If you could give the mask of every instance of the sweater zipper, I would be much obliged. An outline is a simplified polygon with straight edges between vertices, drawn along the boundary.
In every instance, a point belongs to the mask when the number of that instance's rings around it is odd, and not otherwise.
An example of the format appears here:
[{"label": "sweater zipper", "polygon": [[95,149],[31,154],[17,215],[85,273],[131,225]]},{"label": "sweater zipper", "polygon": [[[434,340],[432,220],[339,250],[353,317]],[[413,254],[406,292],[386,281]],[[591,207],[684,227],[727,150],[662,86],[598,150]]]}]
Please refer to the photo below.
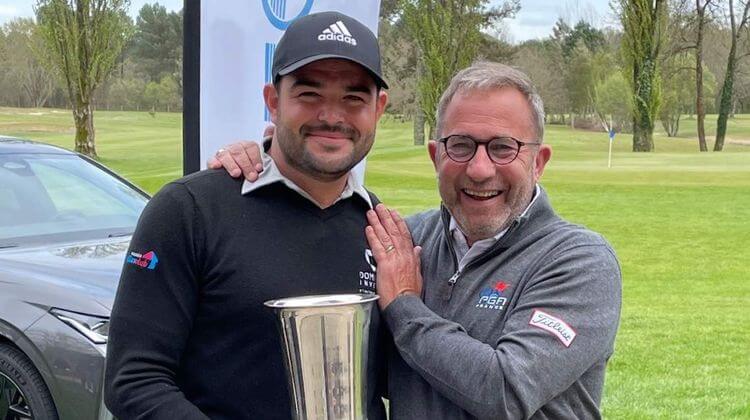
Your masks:
[{"label": "sweater zipper", "polygon": [[[458,260],[454,248],[453,240],[448,228],[448,224],[444,222],[444,229],[446,237],[448,240],[451,253],[456,271],[448,280],[448,289],[445,295],[445,300],[449,301],[452,297],[453,292],[455,285],[462,274],[469,268],[479,264],[483,263],[488,259],[495,255],[495,251],[500,248],[499,243],[497,243],[489,249],[480,257],[472,261],[464,267],[464,270],[458,269]],[[516,218],[504,236],[506,236],[512,232],[518,225],[518,219]]]},{"label": "sweater zipper", "polygon": [[448,227],[450,218],[446,208],[442,207],[441,216],[443,223],[444,234],[448,242],[450,251],[456,272],[449,278],[447,287],[443,297],[445,301],[449,301],[452,297],[454,286],[456,283],[462,272],[458,267],[458,260],[455,252],[452,235],[451,235]]},{"label": "sweater zipper", "polygon": [[458,277],[461,275],[461,271],[459,269],[448,281],[448,283],[454,285],[457,281]]}]

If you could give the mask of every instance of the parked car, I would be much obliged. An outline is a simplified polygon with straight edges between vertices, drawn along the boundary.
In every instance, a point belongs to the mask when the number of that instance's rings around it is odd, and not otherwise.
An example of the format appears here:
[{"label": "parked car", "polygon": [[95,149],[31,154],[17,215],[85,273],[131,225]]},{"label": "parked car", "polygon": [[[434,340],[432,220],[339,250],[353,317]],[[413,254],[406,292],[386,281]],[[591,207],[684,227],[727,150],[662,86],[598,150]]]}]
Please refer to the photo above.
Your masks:
[{"label": "parked car", "polygon": [[149,197],[145,192],[89,158],[57,147],[0,136],[0,419],[106,419],[112,417],[103,404],[103,381],[109,317],[129,241],[141,212]]}]

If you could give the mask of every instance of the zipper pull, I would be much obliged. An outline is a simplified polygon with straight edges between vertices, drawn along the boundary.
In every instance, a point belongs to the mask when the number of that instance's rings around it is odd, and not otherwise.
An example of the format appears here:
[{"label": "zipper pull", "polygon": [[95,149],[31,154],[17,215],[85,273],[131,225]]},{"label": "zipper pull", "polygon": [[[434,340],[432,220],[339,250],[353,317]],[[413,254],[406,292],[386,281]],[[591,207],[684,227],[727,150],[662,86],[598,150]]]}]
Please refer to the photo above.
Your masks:
[{"label": "zipper pull", "polygon": [[453,290],[458,278],[461,274],[461,270],[457,270],[448,280],[448,287],[444,288],[443,297],[444,301],[449,301],[452,297]]},{"label": "zipper pull", "polygon": [[448,281],[449,284],[454,285],[457,281],[458,277],[461,275],[461,271],[460,270],[456,272]]}]

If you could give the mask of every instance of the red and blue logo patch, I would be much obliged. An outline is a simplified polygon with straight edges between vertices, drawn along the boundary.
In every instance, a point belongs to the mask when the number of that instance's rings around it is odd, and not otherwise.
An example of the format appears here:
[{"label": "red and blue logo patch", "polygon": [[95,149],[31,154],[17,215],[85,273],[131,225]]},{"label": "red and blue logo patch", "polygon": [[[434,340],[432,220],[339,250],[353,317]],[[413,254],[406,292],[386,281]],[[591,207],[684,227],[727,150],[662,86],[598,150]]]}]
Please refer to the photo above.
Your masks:
[{"label": "red and blue logo patch", "polygon": [[503,296],[504,291],[510,286],[505,282],[501,280],[495,283],[492,287],[486,287],[481,290],[479,299],[475,307],[485,309],[502,310],[507,302],[507,298]]},{"label": "red and blue logo patch", "polygon": [[155,252],[154,251],[150,251],[144,254],[132,252],[127,256],[126,261],[127,263],[151,270],[154,270],[159,260]]}]

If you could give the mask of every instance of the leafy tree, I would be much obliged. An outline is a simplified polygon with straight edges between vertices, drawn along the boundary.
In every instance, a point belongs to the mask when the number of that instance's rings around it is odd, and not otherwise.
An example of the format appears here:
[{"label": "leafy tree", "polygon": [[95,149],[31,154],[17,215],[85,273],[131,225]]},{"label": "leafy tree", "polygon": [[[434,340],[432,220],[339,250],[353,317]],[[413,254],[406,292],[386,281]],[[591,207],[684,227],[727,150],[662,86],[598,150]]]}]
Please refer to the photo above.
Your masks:
[{"label": "leafy tree", "polygon": [[682,53],[673,56],[666,60],[661,69],[662,75],[662,98],[659,113],[659,118],[668,136],[671,137],[677,136],[679,129],[680,117],[693,109],[695,89],[694,91],[695,84],[694,80],[695,74],[692,70],[691,59],[688,54]]},{"label": "leafy tree", "polygon": [[411,117],[414,113],[415,97],[415,91],[417,80],[415,69],[417,65],[417,46],[408,34],[402,21],[392,22],[381,18],[379,25],[379,42],[381,49],[382,64],[384,75],[390,86],[388,110],[389,113]]},{"label": "leafy tree", "polygon": [[124,109],[139,109],[143,100],[146,84],[144,80],[140,78],[118,78],[114,80],[109,88],[108,97],[110,105]]},{"label": "leafy tree", "polygon": [[516,52],[516,48],[508,42],[497,37],[482,32],[477,57],[485,60],[506,63],[512,61]]},{"label": "leafy tree", "polygon": [[127,31],[129,19],[126,14],[127,0],[37,0],[36,9],[39,32],[44,42],[39,52],[39,56],[59,78],[66,91],[71,105],[76,128],[75,141],[75,151],[97,158],[93,118],[92,99],[97,89],[111,71],[129,35]]},{"label": "leafy tree", "polygon": [[568,23],[562,18],[558,18],[558,19],[552,29],[552,33],[551,38],[562,46],[565,42],[565,39],[567,39],[572,31],[572,29]]},{"label": "leafy tree", "polygon": [[[619,70],[613,56],[604,51],[592,52],[586,47],[582,40],[569,57],[565,65],[565,77],[571,111],[586,116],[596,115],[595,93],[596,85],[604,81],[612,71]],[[585,117],[585,123],[589,126],[596,121]],[[571,125],[574,125],[575,118],[571,114]]]},{"label": "leafy tree", "polygon": [[569,58],[580,44],[583,44],[588,51],[592,52],[596,52],[603,48],[605,44],[605,40],[603,32],[584,21],[580,21],[571,29],[561,20],[555,25],[560,25],[560,29],[557,33],[561,38],[563,55]]},{"label": "leafy tree", "polygon": [[581,20],[572,28],[565,19],[559,17],[553,29],[552,41],[558,45],[563,59],[561,69],[564,75],[565,86],[568,102],[568,109],[571,113],[571,126],[576,122],[573,113],[584,114],[590,114],[594,111],[593,106],[594,87],[596,83],[602,80],[603,76],[596,76],[594,67],[600,64],[594,61],[594,57],[602,58],[599,54],[606,45],[606,40],[602,31],[591,26],[588,22]]},{"label": "leafy tree", "polygon": [[[733,89],[738,63],[741,59],[750,55],[750,46],[746,45],[750,43],[750,1],[738,1],[738,10],[735,10],[733,0],[729,0],[729,7],[731,34],[731,45],[725,73],[724,82],[721,91],[720,101],[717,122],[716,138],[713,151],[722,151],[725,139],[728,119],[732,106]],[[745,48],[739,51],[740,45],[744,35]],[[741,10],[742,11],[737,17],[735,13]]]},{"label": "leafy tree", "polygon": [[33,48],[39,48],[41,40],[35,31],[36,25],[32,19],[24,18],[19,18],[7,23],[4,27],[5,36],[3,50],[5,56],[2,60],[5,73],[5,82],[7,91],[18,98],[16,105],[23,105],[35,107],[43,107],[55,88],[54,78],[42,65],[32,52]]},{"label": "leafy tree", "polygon": [[619,0],[620,9],[619,13],[623,28],[623,39],[622,52],[625,65],[626,77],[632,89],[633,105],[633,151],[654,151],[653,132],[660,101],[660,82],[658,68],[658,59],[664,35],[666,0]]},{"label": "leafy tree", "polygon": [[520,8],[519,0],[510,0],[499,7],[487,8],[488,0],[402,0],[401,7],[403,20],[410,34],[417,44],[423,65],[424,73],[420,76],[417,89],[421,107],[428,124],[431,138],[435,127],[435,112],[441,95],[452,77],[461,69],[468,66],[477,56],[482,37],[481,29],[503,18],[511,16]]},{"label": "leafy tree", "polygon": [[171,76],[181,85],[182,40],[183,36],[182,23],[182,12],[167,12],[166,7],[157,4],[145,4],[140,10],[136,22],[136,28],[132,42],[132,55],[137,58],[138,63],[143,72],[147,74],[150,81],[158,82],[165,76]]},{"label": "leafy tree", "polygon": [[146,84],[143,97],[146,102],[150,107],[152,111],[160,110],[164,110],[168,112],[179,106],[180,98],[176,81],[170,76],[164,76],[159,83],[153,82]]},{"label": "leafy tree", "polygon": [[380,19],[389,22],[394,22],[398,20],[403,12],[402,8],[403,8],[402,0],[381,0],[380,5],[379,15]]},{"label": "leafy tree", "polygon": [[594,91],[593,103],[596,114],[604,130],[607,131],[613,130],[622,131],[629,125],[628,120],[632,118],[632,95],[629,95],[629,88],[627,82],[620,71],[615,71],[610,73],[607,77],[596,84]]},{"label": "leafy tree", "polygon": [[593,71],[592,54],[581,42],[574,50],[570,52],[567,59],[565,72],[566,86],[570,100],[571,111],[581,114],[587,113],[591,108],[591,100],[595,82]]},{"label": "leafy tree", "polygon": [[[693,67],[694,58],[688,53],[682,53],[673,56],[664,61],[661,69],[662,75],[662,98],[659,113],[659,118],[668,136],[673,137],[678,135],[680,119],[682,115],[694,113],[696,109],[695,94],[695,81],[696,73]],[[705,99],[705,111],[709,113],[715,109],[713,105],[716,92],[716,78],[707,66],[702,73],[703,81],[703,95]]]},{"label": "leafy tree", "polygon": [[[19,99],[17,95],[13,95],[13,90],[9,87],[14,84],[10,79],[9,72],[5,71],[0,72],[0,104],[14,106]],[[4,27],[0,27],[0,63],[9,63],[9,54],[7,50],[7,42]]]}]

